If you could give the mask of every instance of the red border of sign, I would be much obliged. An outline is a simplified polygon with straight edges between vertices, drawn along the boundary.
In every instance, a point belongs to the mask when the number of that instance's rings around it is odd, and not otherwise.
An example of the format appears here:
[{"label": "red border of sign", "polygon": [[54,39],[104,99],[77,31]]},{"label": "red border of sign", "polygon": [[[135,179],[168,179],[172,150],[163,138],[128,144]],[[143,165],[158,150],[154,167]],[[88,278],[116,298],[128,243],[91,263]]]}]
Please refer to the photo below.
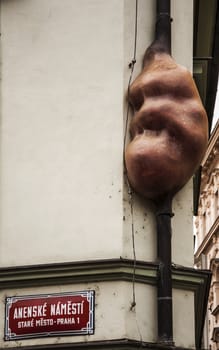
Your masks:
[{"label": "red border of sign", "polygon": [[[5,335],[4,339],[7,341],[21,339],[28,339],[35,338],[48,337],[72,335],[79,335],[94,334],[94,306],[95,290],[89,290],[87,291],[67,292],[61,293],[41,294],[35,295],[15,296],[6,298],[5,309]],[[89,320],[86,327],[80,330],[60,331],[56,332],[50,331],[51,332],[46,331],[42,333],[29,333],[25,335],[18,335],[11,332],[9,321],[9,311],[12,304],[18,301],[26,300],[30,300],[43,298],[62,297],[66,297],[68,296],[79,296],[86,297],[89,304]]]}]

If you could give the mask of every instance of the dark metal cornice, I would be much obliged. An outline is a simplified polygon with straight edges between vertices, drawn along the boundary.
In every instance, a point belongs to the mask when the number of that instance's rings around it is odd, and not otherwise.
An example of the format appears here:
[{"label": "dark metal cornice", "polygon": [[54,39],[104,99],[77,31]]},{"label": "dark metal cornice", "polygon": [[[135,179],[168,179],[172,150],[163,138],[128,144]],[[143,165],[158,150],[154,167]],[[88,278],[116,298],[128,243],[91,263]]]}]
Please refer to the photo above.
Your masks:
[{"label": "dark metal cornice", "polygon": [[[0,269],[0,290],[5,289],[23,288],[37,286],[45,286],[65,284],[71,284],[87,282],[124,280],[125,281],[132,281],[134,270],[135,272],[135,282],[156,285],[157,281],[158,267],[158,263],[139,261],[134,262],[133,260],[120,258],[122,259],[110,259],[83,261],[65,263],[43,264],[28,266],[5,267]],[[175,288],[194,290],[203,278],[205,279],[207,271],[203,271],[176,265],[173,265],[172,270],[172,277]]]},{"label": "dark metal cornice", "polygon": [[13,288],[18,288],[38,286],[82,283],[102,281],[114,281],[119,280],[128,281],[132,281],[135,268],[135,278],[136,282],[154,284],[155,286],[156,283],[158,264],[149,262],[143,262],[139,261],[136,263],[134,269],[134,261],[127,259],[105,259],[103,260],[95,260],[65,263],[43,264],[29,266],[11,267],[0,268],[0,289]]}]

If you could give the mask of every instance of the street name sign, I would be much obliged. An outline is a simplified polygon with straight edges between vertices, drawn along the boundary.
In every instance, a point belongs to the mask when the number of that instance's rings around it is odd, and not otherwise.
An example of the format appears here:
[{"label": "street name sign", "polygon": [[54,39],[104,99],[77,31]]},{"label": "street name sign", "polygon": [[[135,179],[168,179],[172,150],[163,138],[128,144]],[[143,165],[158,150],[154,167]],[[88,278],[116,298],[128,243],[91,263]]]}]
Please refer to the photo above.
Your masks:
[{"label": "street name sign", "polygon": [[57,294],[46,294],[23,296],[6,297],[5,326],[5,340],[12,340],[29,338],[72,335],[94,334],[94,291],[89,290],[87,291],[74,292]]}]

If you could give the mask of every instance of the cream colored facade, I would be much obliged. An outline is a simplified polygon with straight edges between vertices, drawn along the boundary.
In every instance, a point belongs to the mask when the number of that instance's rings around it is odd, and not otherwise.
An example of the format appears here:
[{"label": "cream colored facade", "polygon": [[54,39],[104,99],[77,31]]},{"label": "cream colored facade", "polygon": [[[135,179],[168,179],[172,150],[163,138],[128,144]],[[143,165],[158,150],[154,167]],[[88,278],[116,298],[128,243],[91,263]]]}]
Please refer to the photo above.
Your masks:
[{"label": "cream colored facade", "polygon": [[[80,348],[92,342],[92,348],[103,349],[110,342],[112,349],[122,349],[127,342],[127,350],[157,342],[156,280],[157,276],[155,220],[151,203],[143,201],[134,194],[132,214],[127,189],[123,179],[123,155],[124,127],[127,109],[126,97],[130,72],[129,66],[133,53],[135,17],[135,0],[1,0],[1,120],[0,245],[0,313],[5,314],[5,297],[38,294],[48,294],[91,289],[95,291],[95,330],[94,335],[50,337],[4,341],[5,317],[0,317],[0,349],[22,347],[29,349]],[[175,215],[173,221],[173,301],[174,337],[175,345],[186,348],[195,348],[202,327],[196,324],[195,313],[203,305],[196,302],[205,295],[203,274],[193,272],[192,197],[192,182],[190,181],[174,199],[173,208]],[[172,42],[173,54],[177,62],[191,69],[192,65],[192,47],[193,9],[191,0],[174,0],[172,4],[173,30]],[[143,53],[153,38],[155,18],[155,0],[138,0],[137,60],[133,78],[141,71]],[[136,306],[132,308],[134,293]],[[132,223],[134,223],[134,237],[132,233]]]},{"label": "cream colored facade", "polygon": [[210,139],[207,151],[202,163],[202,174],[200,192],[200,198],[199,202],[198,215],[195,219],[196,249],[195,256],[195,261],[198,268],[211,269],[212,273],[212,279],[209,297],[205,331],[205,347],[214,350],[219,349],[219,329],[218,325],[219,319],[219,196],[218,192],[219,188],[219,121],[215,127]]}]

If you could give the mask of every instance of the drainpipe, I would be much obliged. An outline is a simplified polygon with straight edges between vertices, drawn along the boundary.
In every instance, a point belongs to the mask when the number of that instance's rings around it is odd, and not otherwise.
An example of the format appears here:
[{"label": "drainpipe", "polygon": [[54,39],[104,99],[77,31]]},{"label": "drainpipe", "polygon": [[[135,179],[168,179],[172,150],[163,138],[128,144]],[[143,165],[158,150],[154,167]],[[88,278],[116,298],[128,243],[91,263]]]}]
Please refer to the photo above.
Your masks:
[{"label": "drainpipe", "polygon": [[[159,264],[159,268],[157,290],[157,301],[158,333],[158,342],[167,344],[168,345],[173,345],[173,327],[172,304],[172,287],[171,264],[171,219],[173,215],[172,210],[172,196],[167,196],[159,200],[156,204],[157,208],[156,213],[157,237],[157,255]],[[155,34],[155,41],[152,45],[159,46],[159,50],[168,54],[171,54],[171,28],[170,5],[170,0],[157,0],[157,14]]]},{"label": "drainpipe", "polygon": [[155,38],[155,43],[159,43],[161,47],[161,50],[166,53],[171,54],[171,28],[170,7],[170,0],[157,0],[157,17],[156,21]]},{"label": "drainpipe", "polygon": [[157,255],[159,266],[158,274],[157,291],[157,306],[158,328],[158,343],[164,343],[168,345],[173,345],[173,334],[172,299],[172,287],[171,264],[171,219],[173,215],[172,210],[172,198],[167,197],[160,201],[157,205],[156,217],[157,233]]}]

